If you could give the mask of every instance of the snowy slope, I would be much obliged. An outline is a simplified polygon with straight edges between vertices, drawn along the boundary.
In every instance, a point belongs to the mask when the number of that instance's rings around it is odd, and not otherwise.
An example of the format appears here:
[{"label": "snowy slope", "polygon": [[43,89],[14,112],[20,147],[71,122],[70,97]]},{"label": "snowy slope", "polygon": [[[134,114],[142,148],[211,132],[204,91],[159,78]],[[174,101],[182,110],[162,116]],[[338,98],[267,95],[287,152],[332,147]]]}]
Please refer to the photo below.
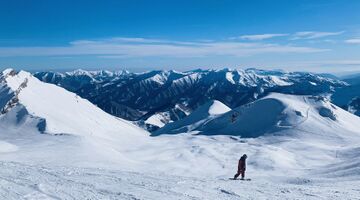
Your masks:
[{"label": "snowy slope", "polygon": [[[221,135],[232,135],[231,138],[238,141],[234,144],[224,142],[222,147],[201,148],[200,152],[205,155],[218,154],[217,152],[221,152],[226,155],[231,155],[231,153],[246,152],[252,157],[252,169],[256,168],[257,173],[260,171],[272,171],[271,174],[290,172],[292,175],[302,169],[322,169],[322,175],[331,176],[334,163],[341,169],[342,177],[347,176],[347,177],[354,176],[358,171],[359,162],[352,159],[357,156],[356,151],[360,145],[360,118],[330,103],[327,99],[320,97],[287,95],[274,93],[250,104],[235,109],[220,115],[190,125],[186,123],[180,124],[181,121],[186,121],[190,116],[178,122],[173,129],[167,129],[163,128],[164,132],[161,134],[170,134],[178,130],[188,131],[188,127],[192,127],[190,134],[195,134],[197,138],[201,135],[212,135],[217,138]],[[231,120],[234,113],[236,116],[235,120]],[[242,140],[232,136],[241,136]],[[192,151],[198,151],[189,146]],[[227,159],[225,157],[219,160]],[[171,127],[170,124],[166,127]]]},{"label": "snowy slope", "polygon": [[231,109],[219,101],[215,100],[213,100],[208,102],[201,106],[193,112],[188,116],[183,119],[168,124],[162,128],[154,132],[152,135],[169,134],[188,132],[193,130],[197,128],[197,124],[200,124],[205,121],[215,117],[216,116],[227,112],[231,110]]},{"label": "snowy slope", "polygon": [[[0,119],[0,139],[5,144],[0,146],[0,151],[11,151],[18,149],[15,156],[4,157],[11,160],[23,157],[34,156],[33,162],[61,162],[77,164],[87,161],[103,160],[101,161],[122,163],[126,165],[131,163],[122,149],[128,149],[138,142],[146,143],[149,133],[124,120],[117,118],[106,113],[88,101],[81,98],[75,94],[57,86],[39,81],[29,73],[22,71],[18,73],[11,70],[6,70],[1,74],[0,92],[2,95],[2,105]],[[52,155],[60,156],[52,158]]]},{"label": "snowy slope", "polygon": [[[1,75],[0,90],[0,166],[0,196],[4,199],[203,199],[301,199],[352,199],[358,197],[359,173],[360,122],[358,117],[335,106],[323,98],[308,96],[288,95],[273,93],[252,103],[231,110],[219,101],[210,101],[182,120],[174,123],[175,127],[169,131],[182,129],[192,131],[187,134],[163,134],[150,138],[148,133],[124,121],[107,114],[87,101],[66,90],[39,81],[26,72],[15,73],[8,69]],[[238,158],[244,153],[248,155],[247,177],[253,178],[251,182],[228,181],[236,171]],[[232,120],[234,112],[237,116]]]},{"label": "snowy slope", "polygon": [[19,163],[8,163],[0,162],[1,169],[0,174],[1,179],[0,192],[0,196],[5,199],[111,199],[132,200],[136,199],[157,200],[162,199],[195,200],[212,199],[216,200],[223,199],[227,200],[270,199],[306,199],[310,200],[327,199],[358,199],[359,195],[358,185],[359,181],[355,180],[345,181],[329,181],[329,179],[322,179],[311,177],[295,178],[297,177],[289,177],[286,179],[280,179],[276,176],[271,179],[265,179],[261,177],[246,182],[234,181],[230,181],[226,178],[173,176],[164,174],[151,173],[146,174],[113,170],[86,168],[64,167],[50,168],[40,165],[26,165]]},{"label": "snowy slope", "polygon": [[21,90],[17,93],[18,103],[25,107],[28,112],[32,115],[46,120],[46,127],[44,132],[52,134],[65,134],[88,135],[95,135],[98,137],[103,137],[109,139],[115,135],[119,136],[124,135],[126,136],[137,135],[143,136],[145,132],[125,121],[107,114],[97,107],[73,93],[69,92],[62,88],[49,84],[44,83],[35,78],[29,73],[21,71],[19,73],[13,76],[8,73],[4,73],[6,85],[13,91]]},{"label": "snowy slope", "polygon": [[[277,132],[288,129],[301,128],[307,129],[311,125],[314,130],[322,130],[325,124],[331,124],[342,128],[349,131],[355,131],[360,128],[359,118],[330,103],[325,97],[299,96],[289,95],[273,93],[265,97],[254,102],[234,109],[221,115],[209,119],[203,118],[200,124],[198,123],[189,131],[183,127],[188,127],[190,123],[181,123],[191,120],[191,115],[178,122],[174,128],[170,128],[171,123],[165,131],[166,126],[158,131],[162,133],[172,133],[175,129],[179,129],[183,128],[182,132],[196,131],[200,134],[211,135],[237,135],[243,137],[254,137],[263,136],[264,134]],[[193,113],[202,112],[200,110]]]}]

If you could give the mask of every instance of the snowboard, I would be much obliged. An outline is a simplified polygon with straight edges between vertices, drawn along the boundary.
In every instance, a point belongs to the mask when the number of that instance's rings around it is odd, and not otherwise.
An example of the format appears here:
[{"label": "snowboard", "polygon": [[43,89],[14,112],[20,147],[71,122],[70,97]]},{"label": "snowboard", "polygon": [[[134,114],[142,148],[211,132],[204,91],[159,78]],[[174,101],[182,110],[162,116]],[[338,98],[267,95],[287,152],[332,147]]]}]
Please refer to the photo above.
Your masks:
[{"label": "snowboard", "polygon": [[239,179],[229,178],[229,180],[234,180],[247,181],[251,181],[251,179],[250,178],[244,179]]}]

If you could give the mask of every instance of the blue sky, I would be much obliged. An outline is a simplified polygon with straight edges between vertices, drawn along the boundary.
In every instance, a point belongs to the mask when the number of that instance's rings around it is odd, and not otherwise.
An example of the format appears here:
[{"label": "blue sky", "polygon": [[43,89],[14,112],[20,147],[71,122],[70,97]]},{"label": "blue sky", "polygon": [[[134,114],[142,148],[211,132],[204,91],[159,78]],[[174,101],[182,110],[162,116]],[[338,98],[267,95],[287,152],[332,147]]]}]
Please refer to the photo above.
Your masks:
[{"label": "blue sky", "polygon": [[77,68],[90,69],[129,69],[135,71],[154,69],[169,69],[186,70],[194,68],[239,68],[256,67],[268,69],[283,69],[293,71],[307,71],[341,73],[360,71],[360,0],[300,0],[294,1],[286,0],[225,0],[183,1],[106,0],[99,1],[85,0],[70,1],[32,0],[0,0],[0,69],[10,67],[28,70],[69,70]]}]

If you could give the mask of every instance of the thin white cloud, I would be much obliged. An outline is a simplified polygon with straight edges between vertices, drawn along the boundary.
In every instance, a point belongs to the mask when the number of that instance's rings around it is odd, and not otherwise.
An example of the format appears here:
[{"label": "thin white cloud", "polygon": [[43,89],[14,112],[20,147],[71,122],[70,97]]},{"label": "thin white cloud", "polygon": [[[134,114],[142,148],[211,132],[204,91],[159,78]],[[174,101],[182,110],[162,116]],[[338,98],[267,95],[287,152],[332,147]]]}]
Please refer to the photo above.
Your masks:
[{"label": "thin white cloud", "polygon": [[338,66],[351,66],[355,65],[356,66],[360,66],[360,60],[354,59],[340,59],[336,60],[319,60],[307,61],[297,62],[304,65],[308,65],[325,66],[329,66],[333,65]]},{"label": "thin white cloud", "polygon": [[306,39],[314,39],[321,38],[325,37],[332,36],[340,35],[344,33],[344,31],[334,32],[327,32],[309,31],[304,31],[302,32],[296,32],[291,39],[293,40]]},{"label": "thin white cloud", "polygon": [[117,37],[112,37],[114,38],[110,38],[95,40],[78,40],[70,42],[70,44],[75,45],[79,45],[98,44],[104,43],[115,44],[165,44],[184,45],[196,45],[200,42],[206,43],[208,41],[190,42],[185,41],[169,40],[157,39],[139,38],[135,38]]},{"label": "thin white cloud", "polygon": [[240,39],[256,41],[268,39],[276,37],[288,36],[290,34],[258,34],[254,35],[244,35],[237,37],[232,37],[228,39]]},{"label": "thin white cloud", "polygon": [[355,38],[351,39],[345,40],[345,43],[352,44],[360,44],[360,38]]},{"label": "thin white cloud", "polygon": [[136,38],[108,38],[110,39],[96,40],[80,40],[71,42],[68,46],[42,47],[0,47],[0,57],[19,56],[69,56],[92,55],[100,56],[104,58],[127,57],[154,57],[158,56],[177,57],[193,57],[216,56],[247,56],[266,53],[272,54],[277,53],[309,53],[329,51],[329,49],[325,49],[301,46],[297,46],[273,44],[259,43],[252,42],[250,43],[233,41],[221,42],[202,42],[174,41],[154,39]]}]

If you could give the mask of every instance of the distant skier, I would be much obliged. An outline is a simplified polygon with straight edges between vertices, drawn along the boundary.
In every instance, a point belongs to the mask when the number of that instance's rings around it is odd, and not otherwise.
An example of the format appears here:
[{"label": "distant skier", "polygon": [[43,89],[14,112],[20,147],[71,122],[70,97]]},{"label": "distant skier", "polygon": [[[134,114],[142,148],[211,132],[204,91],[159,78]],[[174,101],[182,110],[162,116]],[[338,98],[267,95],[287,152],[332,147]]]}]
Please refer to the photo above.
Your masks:
[{"label": "distant skier", "polygon": [[230,119],[231,123],[234,123],[236,120],[239,114],[238,112],[233,112]]},{"label": "distant skier", "polygon": [[245,154],[239,159],[238,166],[238,170],[236,174],[234,176],[234,180],[235,178],[236,180],[241,173],[241,179],[243,180],[245,176],[246,164],[247,155]]}]

